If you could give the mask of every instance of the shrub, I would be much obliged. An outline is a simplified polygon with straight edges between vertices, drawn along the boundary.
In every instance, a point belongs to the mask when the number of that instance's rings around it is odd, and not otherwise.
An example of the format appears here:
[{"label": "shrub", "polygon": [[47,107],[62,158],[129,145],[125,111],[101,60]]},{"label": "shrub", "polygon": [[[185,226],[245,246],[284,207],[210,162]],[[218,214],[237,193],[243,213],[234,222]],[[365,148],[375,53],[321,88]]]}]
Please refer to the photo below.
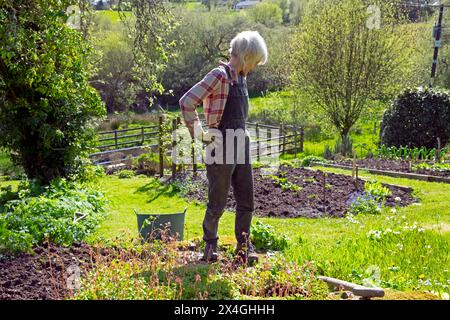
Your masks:
[{"label": "shrub", "polygon": [[10,150],[16,154],[13,158],[14,162],[22,166],[29,178],[37,179],[46,184],[58,177],[67,177],[81,168],[81,159],[86,157],[89,150],[93,145],[95,121],[104,116],[105,110],[100,97],[96,90],[90,86],[88,82],[95,70],[92,63],[93,53],[92,48],[80,32],[70,29],[66,24],[67,16],[64,12],[69,1],[16,1],[8,0],[2,2],[0,13],[0,95],[1,104],[0,113],[0,146]]},{"label": "shrub", "polygon": [[404,92],[394,101],[392,106],[383,115],[380,130],[380,135],[381,143],[390,146],[395,146],[424,147],[430,148],[437,147],[437,138],[441,139],[440,140],[443,147],[450,138],[450,99],[447,93],[429,89],[423,89],[415,90],[409,89]]},{"label": "shrub", "polygon": [[134,173],[132,170],[122,170],[118,172],[118,177],[121,179],[128,179],[134,177],[135,174]]},{"label": "shrub", "polygon": [[261,250],[281,250],[285,249],[288,245],[288,238],[284,235],[280,235],[276,232],[272,226],[265,224],[258,220],[252,228],[251,233],[251,240],[256,249]]},{"label": "shrub", "polygon": [[334,147],[334,153],[336,154],[340,154],[344,156],[348,156],[352,155],[353,150],[353,146],[352,141],[349,135],[346,135],[342,137],[340,136],[336,142],[335,146]]},{"label": "shrub", "polygon": [[312,161],[313,162],[327,163],[328,161],[325,159],[324,158],[312,155],[309,155],[302,159],[301,164],[301,166],[307,167],[311,165]]},{"label": "shrub", "polygon": [[17,192],[12,192],[11,188],[2,188],[0,195],[0,252],[14,252],[25,251],[48,240],[57,244],[68,245],[84,239],[89,235],[102,219],[106,202],[101,193],[78,183],[69,182],[63,179],[59,179],[44,187],[33,181],[23,180],[20,184]]}]

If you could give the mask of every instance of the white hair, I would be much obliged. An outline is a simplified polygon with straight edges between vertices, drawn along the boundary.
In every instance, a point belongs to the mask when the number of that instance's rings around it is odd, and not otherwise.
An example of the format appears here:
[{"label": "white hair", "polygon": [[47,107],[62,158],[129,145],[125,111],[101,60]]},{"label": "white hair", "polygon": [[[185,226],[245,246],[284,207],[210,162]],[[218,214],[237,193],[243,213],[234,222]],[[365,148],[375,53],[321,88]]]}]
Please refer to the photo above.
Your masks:
[{"label": "white hair", "polygon": [[267,62],[268,58],[268,52],[267,47],[265,41],[259,33],[258,31],[243,31],[234,37],[231,41],[229,50],[232,55],[238,57],[243,65],[253,64],[258,65],[263,65]]}]

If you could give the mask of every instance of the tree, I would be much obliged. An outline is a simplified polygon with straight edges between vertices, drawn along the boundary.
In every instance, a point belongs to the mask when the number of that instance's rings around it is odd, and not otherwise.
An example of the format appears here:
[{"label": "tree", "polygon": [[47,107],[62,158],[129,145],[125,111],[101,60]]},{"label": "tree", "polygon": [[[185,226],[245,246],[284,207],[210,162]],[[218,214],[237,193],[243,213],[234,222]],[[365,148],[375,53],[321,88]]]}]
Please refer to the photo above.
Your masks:
[{"label": "tree", "polygon": [[370,6],[363,0],[345,0],[321,1],[311,2],[293,39],[291,64],[292,68],[291,79],[296,89],[303,91],[324,110],[327,117],[343,138],[347,136],[352,126],[356,123],[368,101],[387,94],[392,95],[408,82],[412,72],[409,56],[413,54],[414,32],[402,26],[403,19],[393,2],[379,1],[372,1]]},{"label": "tree", "polygon": [[95,121],[105,115],[105,109],[97,92],[87,83],[94,70],[91,63],[92,49],[80,32],[69,28],[66,24],[68,17],[65,12],[67,7],[73,1],[53,0],[3,0],[0,5],[0,146],[9,149],[14,156],[13,160],[22,166],[29,178],[36,179],[45,184],[58,177],[68,177],[79,169],[93,141]]},{"label": "tree", "polygon": [[[167,41],[167,37],[177,25],[173,15],[166,5],[165,0],[137,0],[125,1],[119,0],[118,9],[121,19],[126,25],[128,34],[133,42],[132,50],[133,54],[133,76],[141,91],[145,93],[150,105],[153,103],[155,96],[164,92],[164,88],[161,82],[161,76],[169,61],[175,57],[174,50],[176,43],[175,41]],[[132,15],[129,15],[123,10],[131,4]]]},{"label": "tree", "polygon": [[262,2],[249,10],[249,13],[255,22],[263,24],[269,27],[274,27],[281,24],[283,20],[283,13],[281,7],[275,3]]}]

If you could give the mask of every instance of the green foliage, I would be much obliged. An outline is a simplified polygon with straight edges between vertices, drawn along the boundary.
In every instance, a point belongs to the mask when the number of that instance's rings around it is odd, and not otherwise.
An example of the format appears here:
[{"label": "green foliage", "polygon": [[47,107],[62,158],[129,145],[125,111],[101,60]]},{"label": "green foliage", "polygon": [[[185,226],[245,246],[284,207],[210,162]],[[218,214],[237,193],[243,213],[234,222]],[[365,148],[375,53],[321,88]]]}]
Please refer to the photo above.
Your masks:
[{"label": "green foliage", "polygon": [[309,1],[303,20],[294,36],[291,47],[292,57],[290,62],[293,87],[304,92],[323,109],[329,121],[342,136],[346,136],[362,114],[369,101],[385,96],[397,91],[399,86],[409,82],[412,72],[409,59],[414,49],[415,30],[402,28],[404,17],[396,10],[395,1],[378,0],[370,3],[379,7],[382,13],[379,26],[368,27],[368,22],[374,18],[367,8],[366,0],[358,0],[318,1]]},{"label": "green foliage", "polygon": [[376,198],[367,193],[362,193],[362,194],[354,196],[351,198],[349,207],[347,213],[351,215],[368,214],[381,214],[381,206],[379,202],[378,202]]},{"label": "green foliage", "polygon": [[104,215],[105,200],[100,192],[93,190],[86,186],[69,182],[63,179],[59,179],[46,186],[24,180],[20,184],[17,192],[12,192],[11,188],[2,188],[0,196],[0,252],[14,252],[25,251],[36,245],[40,245],[45,241],[50,241],[58,244],[69,245],[74,242],[83,240],[90,234],[99,223]]},{"label": "green foliage", "polygon": [[260,23],[268,27],[272,28],[282,23],[283,18],[282,17],[282,10],[277,4],[268,2],[262,2],[249,10],[249,15],[256,23]]},{"label": "green foliage", "polygon": [[176,57],[171,59],[161,78],[163,86],[171,89],[158,97],[161,104],[178,105],[178,101],[185,92],[203,77],[207,73],[218,66],[220,60],[226,61],[229,57],[229,44],[233,37],[243,30],[258,30],[265,40],[270,51],[270,58],[266,65],[259,67],[248,76],[248,90],[251,95],[259,94],[263,91],[282,89],[288,82],[288,76],[286,62],[287,52],[284,45],[290,41],[291,28],[283,26],[278,26],[274,28],[269,28],[261,24],[256,24],[246,16],[247,12],[241,12],[234,14],[226,14],[222,11],[215,10],[210,12],[195,12],[187,10],[180,6],[174,12],[180,22],[176,30],[168,37],[168,41],[177,41]]},{"label": "green foliage", "polygon": [[438,154],[436,148],[428,148],[424,146],[420,148],[416,147],[400,146],[398,148],[394,146],[388,147],[384,144],[378,148],[377,153],[378,157],[386,159],[394,159],[411,160],[415,161],[420,160],[436,160],[439,162],[443,160],[446,154],[450,150],[450,146],[447,146],[441,149]]},{"label": "green foliage", "polygon": [[135,175],[134,171],[130,170],[122,170],[117,173],[117,174],[120,179],[129,179],[134,177]]},{"label": "green foliage", "polygon": [[409,89],[400,94],[389,109],[388,108],[382,117],[380,137],[382,143],[388,146],[400,146],[438,148],[438,137],[442,147],[450,140],[450,98],[447,92],[427,88],[425,89]]},{"label": "green foliage", "polygon": [[132,16],[127,15],[129,8],[121,6],[125,4],[122,0],[118,6],[120,18],[127,28],[128,35],[133,42],[132,50],[133,58],[132,75],[136,83],[152,104],[156,94],[163,94],[164,88],[159,79],[168,62],[175,57],[174,50],[177,42],[169,40],[168,36],[177,27],[177,22],[169,8],[164,0],[156,0],[150,2],[146,0],[130,0],[128,5],[131,6]]},{"label": "green foliage", "polygon": [[297,192],[301,190],[301,187],[292,183],[288,181],[286,177],[279,177],[275,175],[270,175],[269,177],[274,181],[276,186],[280,187],[284,190],[286,191],[291,190],[289,191]]},{"label": "green foliage", "polygon": [[311,156],[307,156],[301,160],[301,166],[306,167],[310,166],[312,161],[313,162],[325,163],[329,162],[328,161],[322,157],[315,156],[313,155],[309,155]]},{"label": "green foliage", "polygon": [[445,172],[450,171],[450,164],[444,163],[437,163],[430,165],[432,164],[424,163],[420,163],[420,164],[415,165],[411,168],[416,171],[419,170],[425,170],[441,172]]},{"label": "green foliage", "polygon": [[386,197],[390,196],[391,194],[390,190],[379,182],[375,181],[367,181],[364,186],[364,193],[357,193],[353,194],[349,200],[349,205],[348,214],[352,215],[365,214],[377,214],[381,213],[381,208],[385,201]]},{"label": "green foliage", "polygon": [[353,153],[353,145],[352,140],[348,134],[341,137],[340,135],[339,137],[335,144],[334,149],[334,153],[336,154],[338,153],[344,156],[351,156]]},{"label": "green foliage", "polygon": [[99,165],[93,165],[89,162],[84,162],[84,163],[79,171],[75,174],[71,176],[70,175],[71,180],[76,181],[82,183],[96,183],[102,178],[106,176],[106,173],[104,167]]},{"label": "green foliage", "polygon": [[378,201],[383,203],[386,198],[387,197],[392,195],[392,194],[388,187],[383,186],[380,182],[374,181],[369,181],[365,182],[364,187],[365,192],[375,198]]},{"label": "green foliage", "polygon": [[79,32],[71,29],[65,24],[68,17],[64,12],[70,1],[20,1],[4,0],[0,8],[0,145],[14,153],[13,161],[22,166],[29,178],[36,178],[47,184],[56,177],[67,177],[75,172],[81,167],[82,161],[93,144],[95,119],[103,117],[105,111],[98,94],[87,82],[94,71],[91,58],[93,51]]},{"label": "green foliage", "polygon": [[252,227],[251,232],[251,240],[256,249],[261,250],[284,250],[288,245],[288,239],[286,235],[282,234],[278,234],[273,227],[258,220]]}]

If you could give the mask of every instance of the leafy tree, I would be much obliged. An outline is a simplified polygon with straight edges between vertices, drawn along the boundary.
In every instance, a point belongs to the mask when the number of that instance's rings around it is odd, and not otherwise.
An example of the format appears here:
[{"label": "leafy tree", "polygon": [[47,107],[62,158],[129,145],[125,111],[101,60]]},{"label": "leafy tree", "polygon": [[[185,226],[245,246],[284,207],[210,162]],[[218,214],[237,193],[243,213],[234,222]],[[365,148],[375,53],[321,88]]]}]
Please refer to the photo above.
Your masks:
[{"label": "leafy tree", "polygon": [[283,19],[283,14],[282,10],[278,4],[274,3],[267,2],[263,2],[248,10],[249,14],[255,22],[263,24],[268,27],[273,27],[282,23]]},{"label": "leafy tree", "polygon": [[[173,49],[175,48],[176,42],[172,41],[167,41],[167,37],[177,25],[173,15],[169,9],[165,0],[138,0],[124,1],[120,0],[118,6],[119,13],[123,22],[125,23],[129,37],[133,40],[132,53],[133,51],[133,76],[139,86],[141,91],[145,92],[150,104],[152,104],[156,95],[164,93],[164,88],[161,83],[160,78],[170,59],[175,58]],[[125,14],[124,9],[131,4],[132,15]]]},{"label": "leafy tree", "polygon": [[34,178],[46,184],[57,177],[66,177],[77,172],[93,140],[95,119],[103,117],[105,110],[98,93],[87,83],[94,71],[91,59],[93,51],[80,32],[69,28],[66,24],[67,18],[66,9],[73,1],[53,0],[3,0],[0,4],[0,146],[9,149],[14,156],[13,160],[22,166],[29,178]]},{"label": "leafy tree", "polygon": [[[343,138],[347,136],[351,128],[357,121],[369,100],[376,99],[386,94],[390,95],[409,82],[412,70],[409,58],[414,52],[414,31],[400,27],[404,20],[392,2],[374,1],[369,3],[378,7],[369,7],[365,0],[335,0],[331,1],[312,1],[309,5],[292,43],[292,81],[297,89],[303,91],[324,110],[328,118]],[[380,16],[376,15],[376,8],[380,9]]]}]

